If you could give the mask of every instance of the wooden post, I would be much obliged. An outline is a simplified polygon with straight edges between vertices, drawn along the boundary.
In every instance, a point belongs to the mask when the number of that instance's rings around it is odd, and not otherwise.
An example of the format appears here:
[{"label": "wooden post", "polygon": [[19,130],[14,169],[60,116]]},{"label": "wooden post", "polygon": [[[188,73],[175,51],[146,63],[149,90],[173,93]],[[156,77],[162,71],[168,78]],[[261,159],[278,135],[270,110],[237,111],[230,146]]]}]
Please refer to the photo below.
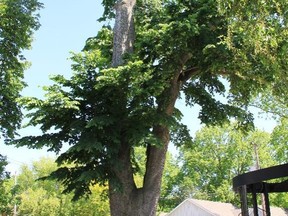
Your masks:
[{"label": "wooden post", "polygon": [[268,188],[267,189],[268,185],[266,184],[264,184],[264,192],[265,204],[266,216],[271,216],[270,207],[269,197]]},{"label": "wooden post", "polygon": [[242,216],[249,216],[248,206],[247,199],[247,190],[246,185],[244,185],[239,188],[239,189],[241,204],[241,208]]},{"label": "wooden post", "polygon": [[[257,145],[256,143],[252,143],[254,147],[255,158],[256,162],[255,160],[256,164],[256,170],[257,170],[261,169],[260,164],[259,156],[258,151]],[[263,193],[261,193],[261,198],[262,210],[263,214],[261,215],[265,216],[269,216],[267,215],[266,215],[267,209],[266,211],[265,197]]]},{"label": "wooden post", "polygon": [[259,216],[258,211],[257,196],[256,190],[255,189],[255,185],[252,185],[252,196],[253,208],[254,216]]}]

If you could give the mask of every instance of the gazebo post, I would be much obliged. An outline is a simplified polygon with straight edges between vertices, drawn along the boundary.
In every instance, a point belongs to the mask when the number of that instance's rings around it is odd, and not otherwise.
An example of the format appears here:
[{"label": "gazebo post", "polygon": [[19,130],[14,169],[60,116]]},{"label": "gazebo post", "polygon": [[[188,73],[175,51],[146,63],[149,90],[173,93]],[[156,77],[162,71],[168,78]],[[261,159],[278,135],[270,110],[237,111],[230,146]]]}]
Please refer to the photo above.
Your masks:
[{"label": "gazebo post", "polygon": [[249,216],[248,206],[247,201],[247,189],[246,185],[242,185],[244,186],[239,187],[239,191],[241,203],[241,208],[242,216]]},{"label": "gazebo post", "polygon": [[264,184],[264,192],[265,204],[266,216],[271,216],[270,205],[269,197],[268,188],[269,187],[268,184]]},{"label": "gazebo post", "polygon": [[256,188],[255,190],[255,185],[252,185],[252,196],[253,208],[254,216],[259,216],[258,211],[257,197]]},{"label": "gazebo post", "polygon": [[[252,193],[253,202],[254,210],[254,215],[258,215],[258,211],[256,195],[258,193],[264,193],[265,204],[266,210],[266,216],[270,216],[271,215],[269,199],[269,193],[278,192],[288,192],[288,180],[284,181],[280,183],[265,183],[264,181],[285,177],[288,177],[287,171],[288,169],[288,163],[283,164],[265,168],[241,174],[233,178],[233,187],[234,191],[236,191],[240,193],[241,202],[241,206],[242,216],[248,216],[247,193]],[[265,186],[259,188],[256,186],[261,186]]]}]

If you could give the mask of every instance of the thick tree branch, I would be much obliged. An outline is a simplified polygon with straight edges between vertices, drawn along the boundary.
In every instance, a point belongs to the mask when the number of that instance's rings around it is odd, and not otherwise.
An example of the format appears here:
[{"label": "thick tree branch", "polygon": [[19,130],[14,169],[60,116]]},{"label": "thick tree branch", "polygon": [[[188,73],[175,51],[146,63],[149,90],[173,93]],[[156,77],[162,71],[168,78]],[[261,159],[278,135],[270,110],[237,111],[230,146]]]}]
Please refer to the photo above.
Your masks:
[{"label": "thick tree branch", "polygon": [[179,76],[178,81],[185,82],[190,79],[193,75],[197,74],[200,70],[198,67],[191,67],[193,68],[189,68],[181,72]]}]

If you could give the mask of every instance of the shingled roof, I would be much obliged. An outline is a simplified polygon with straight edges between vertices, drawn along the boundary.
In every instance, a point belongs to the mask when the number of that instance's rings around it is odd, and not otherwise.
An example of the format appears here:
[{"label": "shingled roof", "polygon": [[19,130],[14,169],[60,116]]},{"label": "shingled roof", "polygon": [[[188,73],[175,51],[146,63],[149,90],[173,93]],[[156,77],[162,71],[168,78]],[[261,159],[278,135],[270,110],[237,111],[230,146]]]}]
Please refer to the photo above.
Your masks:
[{"label": "shingled roof", "polygon": [[[196,216],[200,215],[215,216],[236,216],[241,215],[241,210],[238,208],[229,203],[225,203],[209,201],[205,200],[189,199],[187,199],[179,205],[173,210],[168,214],[165,216]],[[280,208],[276,207],[271,207],[271,215],[276,216],[288,216],[288,213],[284,210]],[[262,215],[259,211],[259,215],[261,216]],[[253,212],[253,210],[250,211]]]}]

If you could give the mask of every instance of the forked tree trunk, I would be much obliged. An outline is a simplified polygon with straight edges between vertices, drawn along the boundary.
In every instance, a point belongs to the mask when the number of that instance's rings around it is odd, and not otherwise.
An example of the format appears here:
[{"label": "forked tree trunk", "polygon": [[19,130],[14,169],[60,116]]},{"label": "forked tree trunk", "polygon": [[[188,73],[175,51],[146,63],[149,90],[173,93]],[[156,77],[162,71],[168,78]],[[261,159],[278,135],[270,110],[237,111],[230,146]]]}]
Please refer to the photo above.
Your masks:
[{"label": "forked tree trunk", "polygon": [[[131,150],[125,141],[126,140],[121,140],[121,144],[120,149],[118,153],[117,160],[119,164],[119,167],[114,168],[114,172],[119,181],[122,187],[120,191],[114,182],[109,182],[109,191],[110,211],[112,216],[126,216],[139,215],[132,212],[136,208],[137,204],[136,198],[138,191],[134,182],[133,178],[133,174],[132,167],[130,161],[130,156]],[[115,20],[115,24],[113,32],[113,49],[112,66],[116,67],[123,64],[123,54],[127,53],[131,53],[133,50],[134,37],[135,33],[134,31],[133,12],[134,7],[136,3],[136,0],[118,0],[115,6],[116,15]]]},{"label": "forked tree trunk", "polygon": [[[155,216],[156,214],[157,205],[160,194],[161,182],[166,156],[168,145],[170,139],[169,132],[169,128],[165,126],[157,125],[153,128],[154,135],[160,139],[163,145],[162,147],[148,146],[146,154],[147,154],[146,171],[142,188],[137,188],[134,181],[131,161],[130,157],[131,153],[131,149],[127,143],[123,140],[117,159],[119,163],[120,169],[115,169],[114,171],[118,179],[121,183],[122,187],[119,192],[119,188],[114,187],[113,184],[109,184],[110,211],[112,216]],[[175,82],[171,82],[171,87],[164,93],[170,100],[159,104],[159,110],[163,111],[162,106],[167,114],[171,116],[173,111],[176,99],[179,92],[179,82],[175,80]]]},{"label": "forked tree trunk", "polygon": [[[121,144],[117,159],[119,167],[115,168],[114,172],[121,184],[121,190],[112,183],[114,182],[109,182],[109,189],[110,211],[112,216],[156,216],[156,209],[160,193],[162,175],[164,167],[166,154],[170,137],[168,127],[157,125],[153,129],[153,134],[162,141],[163,145],[160,149],[152,145],[147,148],[146,172],[144,179],[143,188],[137,188],[133,178],[133,171],[130,157],[131,155],[131,148],[125,140],[125,136],[121,141]],[[123,62],[122,58],[124,53],[129,53],[133,51],[134,34],[133,13],[133,9],[136,3],[136,0],[119,0],[115,6],[116,13],[113,44],[113,55],[112,66],[116,67],[122,64]],[[171,87],[166,90],[161,97],[166,99],[159,102],[158,105],[159,112],[161,112],[171,116],[174,108],[175,102],[178,96],[180,83],[177,78],[180,73],[171,80]]]}]

